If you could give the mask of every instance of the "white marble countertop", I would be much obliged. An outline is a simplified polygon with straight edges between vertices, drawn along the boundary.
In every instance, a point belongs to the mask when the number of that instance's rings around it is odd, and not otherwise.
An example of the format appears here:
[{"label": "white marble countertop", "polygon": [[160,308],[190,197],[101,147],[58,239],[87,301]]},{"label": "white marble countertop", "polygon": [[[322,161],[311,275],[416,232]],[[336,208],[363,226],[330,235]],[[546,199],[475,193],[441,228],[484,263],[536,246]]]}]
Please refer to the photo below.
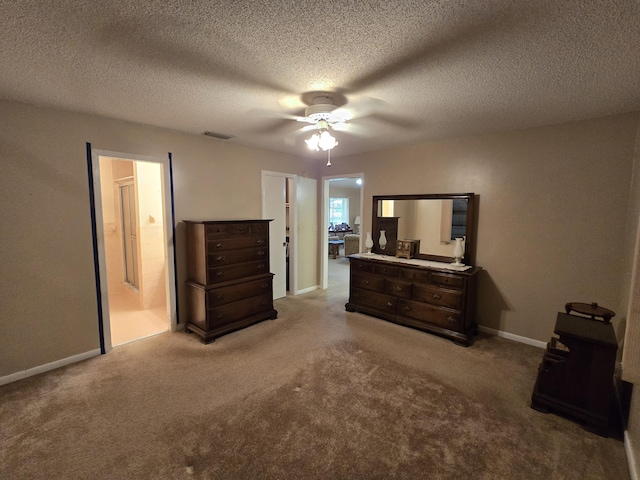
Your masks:
[{"label": "white marble countertop", "polygon": [[349,255],[349,257],[358,258],[378,260],[409,265],[421,266],[456,271],[465,271],[471,269],[472,266],[465,265],[459,266],[448,263],[424,260],[420,259],[409,259],[394,257],[396,256],[382,255],[373,253],[369,254],[365,253],[355,254]]}]

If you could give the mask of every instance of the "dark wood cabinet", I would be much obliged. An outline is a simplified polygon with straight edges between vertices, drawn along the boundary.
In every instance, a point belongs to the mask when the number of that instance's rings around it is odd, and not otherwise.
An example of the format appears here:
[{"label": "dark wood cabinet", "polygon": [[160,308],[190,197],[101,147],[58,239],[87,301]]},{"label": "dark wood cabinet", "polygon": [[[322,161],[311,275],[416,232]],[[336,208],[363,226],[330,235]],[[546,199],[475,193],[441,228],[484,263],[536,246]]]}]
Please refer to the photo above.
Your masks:
[{"label": "dark wood cabinet", "polygon": [[548,345],[539,368],[531,403],[532,408],[546,413],[550,411],[565,415],[582,423],[585,429],[604,436],[608,435],[610,428],[610,412],[612,405],[615,362],[617,353],[617,343],[615,333],[611,323],[559,312],[554,331],[558,336],[551,339]]},{"label": "dark wood cabinet", "polygon": [[472,267],[463,271],[453,271],[425,265],[437,263],[417,260],[412,262],[396,260],[392,257],[379,258],[362,255],[350,256],[350,296],[345,310],[364,313],[417,329],[447,337],[459,344],[469,346],[472,337],[477,331],[477,324],[475,319],[478,273],[482,268]]},{"label": "dark wood cabinet", "polygon": [[188,292],[189,318],[185,325],[185,330],[198,336],[206,344],[220,336],[266,319],[275,319],[278,313],[273,307],[272,275],[269,265],[269,220],[241,220],[237,221],[185,221],[187,242],[188,272],[187,288]]}]

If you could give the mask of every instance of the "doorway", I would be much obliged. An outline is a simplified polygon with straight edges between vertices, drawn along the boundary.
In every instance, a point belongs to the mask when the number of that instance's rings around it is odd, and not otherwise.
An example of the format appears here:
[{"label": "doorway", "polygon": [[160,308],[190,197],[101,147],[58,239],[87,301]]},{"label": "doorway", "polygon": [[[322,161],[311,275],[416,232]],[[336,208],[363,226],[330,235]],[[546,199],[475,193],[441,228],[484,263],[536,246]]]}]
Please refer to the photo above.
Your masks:
[{"label": "doorway", "polygon": [[295,271],[295,264],[293,260],[296,243],[296,224],[295,220],[296,198],[296,175],[262,171],[262,207],[263,219],[271,219],[270,226],[270,270],[274,273],[273,284],[273,299],[282,298],[290,292],[295,292],[297,287]]},{"label": "doorway", "polygon": [[[354,247],[357,252],[362,252],[363,239],[360,231],[363,215],[363,191],[364,173],[359,173],[330,177],[323,177],[323,202],[322,206],[323,214],[322,245],[322,289],[328,288],[330,279],[338,279],[339,283],[349,285],[342,277],[348,274],[348,260],[346,256]],[[331,205],[340,205],[343,210],[340,222],[346,224],[346,229],[335,228],[334,222],[330,217]],[[333,245],[334,251],[329,256],[329,231],[332,226],[332,238],[336,238],[344,243]],[[345,241],[344,235],[350,235],[349,239]],[[354,238],[353,235],[359,235],[359,238]],[[351,246],[354,241],[356,246]]]},{"label": "doorway", "polygon": [[173,244],[173,226],[169,163],[159,159],[92,151],[92,163],[95,206],[95,222],[99,265],[101,320],[101,339],[104,353],[114,347],[176,329],[175,272]]}]

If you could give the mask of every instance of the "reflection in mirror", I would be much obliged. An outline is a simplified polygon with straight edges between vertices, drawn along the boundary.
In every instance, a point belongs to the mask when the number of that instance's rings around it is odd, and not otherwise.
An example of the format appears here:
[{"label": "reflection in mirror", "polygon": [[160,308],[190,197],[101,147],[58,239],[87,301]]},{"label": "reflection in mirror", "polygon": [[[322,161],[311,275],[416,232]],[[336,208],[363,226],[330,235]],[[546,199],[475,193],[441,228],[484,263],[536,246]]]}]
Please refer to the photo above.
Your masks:
[{"label": "reflection in mirror", "polygon": [[[373,196],[374,217],[372,223],[375,246],[374,252],[395,256],[395,240],[419,240],[419,251],[415,257],[445,262],[452,261],[455,238],[463,238],[465,249],[464,261],[468,264],[472,264],[474,235],[473,226],[473,194],[427,194],[423,195]],[[385,230],[388,243],[383,251],[377,243],[381,230]]]},{"label": "reflection in mirror", "polygon": [[466,225],[467,199],[396,200],[392,199],[379,201],[379,217],[398,217],[397,239],[404,240],[420,240],[420,253],[444,256],[453,256],[453,249],[455,238],[466,237]]}]

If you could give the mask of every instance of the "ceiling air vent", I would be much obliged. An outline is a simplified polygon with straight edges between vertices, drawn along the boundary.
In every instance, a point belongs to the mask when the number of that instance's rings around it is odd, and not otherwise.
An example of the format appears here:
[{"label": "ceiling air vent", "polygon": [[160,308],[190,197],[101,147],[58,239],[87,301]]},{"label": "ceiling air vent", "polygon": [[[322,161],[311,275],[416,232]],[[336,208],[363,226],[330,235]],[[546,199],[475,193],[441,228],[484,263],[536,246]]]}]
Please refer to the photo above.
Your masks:
[{"label": "ceiling air vent", "polygon": [[206,131],[202,133],[204,134],[203,135],[215,138],[226,140],[236,137],[233,135],[229,135],[210,131]]}]

